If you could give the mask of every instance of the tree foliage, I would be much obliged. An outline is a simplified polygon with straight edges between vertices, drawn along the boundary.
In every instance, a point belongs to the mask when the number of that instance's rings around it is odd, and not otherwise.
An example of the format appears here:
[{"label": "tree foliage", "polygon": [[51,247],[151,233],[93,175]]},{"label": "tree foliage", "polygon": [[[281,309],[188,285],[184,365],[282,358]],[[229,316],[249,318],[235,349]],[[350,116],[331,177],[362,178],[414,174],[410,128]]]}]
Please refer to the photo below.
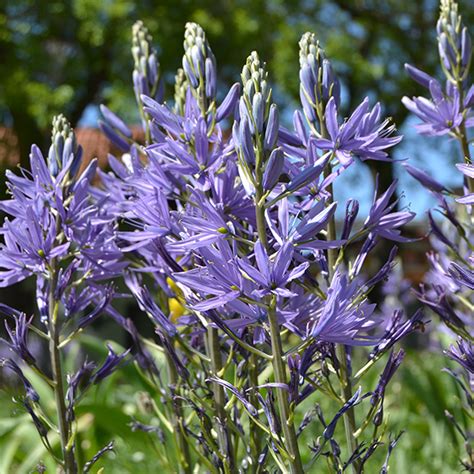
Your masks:
[{"label": "tree foliage", "polygon": [[[88,0],[19,0],[0,5],[0,74],[0,121],[14,128],[20,140],[22,160],[26,159],[30,142],[44,143],[48,136],[47,128],[52,115],[63,111],[76,125],[88,105],[107,102],[133,122],[137,117],[127,116],[133,98],[129,92],[132,59],[129,50],[131,27],[135,20],[142,19],[152,34],[160,53],[160,61],[165,72],[167,87],[171,88],[182,44],[182,33],[186,21],[197,21],[206,30],[221,72],[219,80],[227,85],[235,79],[252,47],[257,46],[261,57],[267,61],[279,102],[284,105],[297,98],[298,84],[297,43],[302,33],[309,30],[317,34],[343,82],[345,104],[349,110],[368,90],[374,100],[381,100],[400,126],[407,114],[399,104],[400,96],[416,94],[416,88],[401,71],[405,62],[415,63],[432,73],[437,62],[437,53],[427,46],[433,41],[433,28],[438,11],[437,1],[388,0],[383,2],[376,0],[232,0],[217,2],[209,0],[188,1],[110,0],[99,2]],[[466,0],[463,9],[467,23],[474,18],[474,7]]]}]

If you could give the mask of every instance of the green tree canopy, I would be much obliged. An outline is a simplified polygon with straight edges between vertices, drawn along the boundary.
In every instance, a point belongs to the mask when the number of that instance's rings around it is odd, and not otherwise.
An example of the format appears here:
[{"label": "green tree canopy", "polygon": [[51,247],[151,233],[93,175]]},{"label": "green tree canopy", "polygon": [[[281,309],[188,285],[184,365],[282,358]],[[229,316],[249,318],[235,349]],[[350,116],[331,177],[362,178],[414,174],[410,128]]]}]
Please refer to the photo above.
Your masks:
[{"label": "green tree canopy", "polygon": [[[159,2],[144,0],[107,0],[100,2],[89,0],[19,0],[0,5],[0,55],[1,59],[0,106],[0,121],[14,128],[20,143],[22,160],[26,159],[31,142],[43,144],[49,133],[49,123],[53,115],[63,111],[76,124],[88,105],[105,102],[129,120],[135,120],[133,116],[127,116],[133,96],[130,88],[132,63],[130,51],[131,25],[138,19],[142,19],[152,34],[160,54],[160,60],[170,95],[175,72],[181,62],[184,25],[186,21],[197,21],[206,31],[219,66],[221,86],[238,80],[240,70],[249,52],[254,49],[267,61],[277,98],[283,105],[298,98],[298,41],[302,33],[309,30],[318,34],[344,85],[344,103],[348,110],[367,93],[373,100],[380,100],[400,126],[407,113],[400,105],[400,97],[417,93],[417,85],[403,74],[403,63],[411,62],[433,73],[438,61],[434,40],[434,26],[438,12],[438,2],[434,0],[413,1],[409,0],[318,0],[229,0],[218,2],[207,0],[163,0]],[[474,18],[474,6],[466,0],[462,9],[468,25]]]}]

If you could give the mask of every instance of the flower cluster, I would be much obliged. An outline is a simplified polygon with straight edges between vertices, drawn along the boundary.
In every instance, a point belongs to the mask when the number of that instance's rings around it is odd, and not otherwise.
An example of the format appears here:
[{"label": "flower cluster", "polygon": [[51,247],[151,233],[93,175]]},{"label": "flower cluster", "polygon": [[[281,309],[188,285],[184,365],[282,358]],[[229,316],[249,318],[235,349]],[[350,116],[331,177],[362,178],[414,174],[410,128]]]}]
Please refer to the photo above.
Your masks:
[{"label": "flower cluster", "polygon": [[[2,366],[16,373],[25,386],[26,396],[23,404],[32,417],[46,447],[54,454],[48,439],[48,430],[43,421],[44,415],[39,396],[21,368],[22,363],[32,368],[55,390],[57,410],[57,428],[60,435],[62,451],[61,463],[67,472],[75,472],[74,414],[79,397],[90,386],[109,376],[128,352],[117,355],[110,345],[108,355],[102,366],[87,362],[74,374],[67,375],[62,372],[61,353],[75,337],[99,317],[111,303],[114,293],[110,280],[121,274],[127,264],[116,242],[116,225],[112,217],[90,194],[97,165],[95,160],[83,169],[82,162],[82,151],[68,122],[62,115],[53,120],[52,142],[46,160],[37,146],[31,148],[30,170],[21,169],[20,177],[7,170],[7,185],[11,198],[0,203],[0,208],[7,215],[0,230],[2,241],[0,245],[0,286],[5,287],[29,278],[35,278],[37,310],[42,324],[38,326],[22,312],[5,306],[2,310],[6,317],[5,323],[9,340],[5,341],[11,352],[11,357],[2,359]],[[38,363],[29,348],[29,329],[48,341],[52,376]]]},{"label": "flower cluster", "polygon": [[[7,216],[1,229],[0,285],[6,286],[34,276],[38,311],[43,327],[17,310],[0,306],[14,324],[7,324],[8,346],[17,356],[2,361],[2,365],[18,376],[27,391],[23,402],[44,442],[67,474],[89,469],[101,455],[113,448],[109,443],[83,466],[75,441],[76,407],[87,390],[117,370],[130,351],[116,353],[110,344],[102,366],[83,358],[75,373],[64,374],[60,353],[103,313],[116,321],[133,340],[134,360],[154,399],[149,405],[159,424],[134,419],[131,428],[161,435],[159,455],[180,472],[259,472],[277,470],[299,474],[326,460],[337,471],[361,472],[373,453],[385,443],[384,406],[388,386],[405,354],[392,348],[424,323],[421,311],[408,318],[398,306],[386,315],[372,299],[373,290],[389,277],[395,264],[396,243],[409,241],[401,231],[415,216],[398,205],[395,182],[381,190],[376,179],[374,197],[367,216],[359,218],[359,204],[354,198],[343,204],[334,201],[334,188],[340,185],[340,179],[357,160],[390,161],[388,150],[401,140],[390,120],[384,118],[380,104],[371,106],[367,97],[345,120],[341,116],[339,79],[314,34],[305,33],[300,42],[300,108],[294,112],[292,129],[282,126],[266,65],[255,50],[247,57],[240,80],[219,100],[216,61],[204,30],[195,23],[186,23],[182,69],[177,70],[173,106],[165,102],[159,57],[146,28],[140,21],[132,27],[133,87],[145,137],[144,143],[137,143],[125,122],[105,106],[101,106],[103,132],[122,153],[109,158],[109,171],[98,170],[101,183],[95,187],[96,161],[82,169],[81,150],[68,123],[61,117],[54,120],[52,144],[46,160],[36,146],[31,151],[31,171],[8,175],[11,199],[0,204]],[[57,425],[63,457],[57,458],[50,445],[38,394],[19,365],[24,364],[39,372],[55,392]],[[113,305],[119,283],[154,324],[153,339],[145,339]],[[28,328],[48,339],[52,377],[42,371],[28,345]],[[451,266],[446,278],[472,289],[472,269],[465,263]],[[362,389],[363,377],[385,354],[388,361],[375,386]],[[470,95],[457,91],[456,134],[469,126],[469,111],[459,111]],[[323,412],[318,405],[297,424],[303,401],[315,401],[326,396],[336,409]],[[377,265],[376,248],[383,240],[395,243],[386,261]],[[453,359],[469,359],[473,348],[463,343],[450,351]],[[399,437],[389,437],[383,471]],[[302,457],[303,438],[311,438],[311,458]],[[346,209],[340,227],[334,218],[338,205]],[[446,190],[432,180],[429,185],[441,195]],[[452,74],[462,69],[450,62]],[[469,204],[472,197],[469,193],[462,202]],[[461,168],[470,177],[471,167]]]},{"label": "flower cluster", "polygon": [[[340,121],[339,81],[314,35],[306,32],[300,43],[301,109],[294,112],[293,130],[282,127],[265,63],[254,50],[242,68],[241,83],[234,84],[219,104],[216,97],[216,62],[202,27],[190,22],[185,31],[183,67],[176,75],[174,107],[143,91],[137,101],[148,132],[145,146],[135,143],[121,119],[103,106],[104,128],[115,143],[124,140],[124,156],[110,159],[111,172],[101,173],[102,187],[97,193],[107,213],[122,219],[124,228],[118,233],[120,247],[135,264],[127,269],[125,280],[140,307],[153,321],[158,341],[168,359],[169,389],[150,379],[168,408],[183,473],[196,462],[213,472],[238,472],[244,466],[273,465],[296,473],[304,470],[297,436],[312,421],[308,418],[298,430],[292,421],[300,403],[314,392],[330,394],[342,407],[321,435],[311,463],[326,455],[336,467],[346,465],[359,470],[382,440],[376,429],[372,441],[374,448],[367,454],[356,437],[354,410],[367,396],[351,388],[401,338],[418,327],[420,312],[407,320],[400,310],[384,320],[369,297],[372,288],[387,278],[393,266],[395,247],[386,263],[375,273],[368,271],[366,261],[381,240],[405,241],[400,229],[415,217],[407,210],[396,210],[395,183],[379,194],[378,189],[366,220],[358,222],[359,202],[349,200],[342,229],[336,229],[333,189],[340,177],[356,160],[389,160],[387,150],[400,141],[393,125],[383,118],[379,103],[372,108],[366,98],[346,120]],[[371,423],[380,426],[386,385],[401,362],[403,352],[391,357],[371,400],[361,432]],[[373,346],[367,363],[356,376],[352,372],[350,347]],[[335,437],[337,421],[343,418],[347,428],[345,461]],[[322,447],[326,442],[333,446],[328,455]],[[341,386],[340,394],[334,388],[335,378]],[[211,432],[210,420],[216,420],[215,432]]]},{"label": "flower cluster", "polygon": [[[461,373],[448,369],[462,387],[466,400],[463,406],[471,418],[473,407],[472,400],[474,373],[474,350],[473,341],[474,321],[472,315],[474,300],[474,255],[473,251],[474,225],[473,209],[474,175],[468,130],[474,126],[472,107],[474,103],[474,86],[469,77],[472,53],[471,38],[467,28],[463,25],[457,3],[451,0],[442,0],[440,16],[437,26],[440,59],[446,82],[445,94],[438,81],[412,66],[407,66],[407,71],[412,78],[430,90],[432,101],[422,98],[411,100],[404,98],[403,103],[425,123],[419,127],[420,133],[430,135],[448,134],[458,141],[464,163],[456,165],[464,179],[464,192],[461,196],[439,183],[422,170],[407,166],[407,171],[435,196],[439,205],[436,213],[429,211],[429,219],[431,226],[431,241],[433,249],[428,255],[430,269],[422,286],[418,292],[418,299],[439,316],[458,340],[445,353],[452,359],[460,364],[465,373],[465,381]],[[467,471],[474,470],[473,449],[468,427],[464,428],[449,416],[464,439],[468,456],[462,463]]]}]

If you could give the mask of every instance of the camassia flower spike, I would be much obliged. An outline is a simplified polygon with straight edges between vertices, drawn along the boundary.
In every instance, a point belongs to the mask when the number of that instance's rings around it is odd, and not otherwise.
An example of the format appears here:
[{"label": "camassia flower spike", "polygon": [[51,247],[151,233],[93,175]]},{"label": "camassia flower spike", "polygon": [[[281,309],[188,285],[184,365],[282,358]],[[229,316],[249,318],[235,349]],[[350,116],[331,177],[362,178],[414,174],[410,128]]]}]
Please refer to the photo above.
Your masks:
[{"label": "camassia flower spike", "polygon": [[[2,241],[0,245],[0,285],[5,287],[28,278],[36,279],[37,312],[43,327],[39,328],[32,318],[13,310],[5,312],[13,319],[14,328],[6,321],[6,326],[10,341],[6,343],[21,363],[30,366],[51,386],[55,394],[56,416],[52,428],[58,431],[61,450],[59,461],[62,470],[67,473],[77,473],[76,445],[73,436],[74,411],[79,400],[74,394],[77,390],[74,385],[81,375],[66,376],[61,362],[63,349],[86,327],[93,323],[111,301],[114,293],[112,287],[103,282],[120,274],[126,265],[115,241],[115,222],[92,196],[91,189],[97,162],[92,162],[81,171],[82,149],[77,143],[73,128],[62,115],[53,120],[52,142],[46,160],[37,146],[32,147],[30,158],[31,170],[22,169],[19,177],[8,171],[8,189],[12,198],[1,203],[2,210],[8,215],[1,228]],[[55,455],[45,433],[39,395],[13,357],[3,361],[2,365],[17,374],[26,389],[26,398],[23,404],[45,442],[45,446]],[[32,328],[48,340],[50,364],[48,369],[39,364],[29,348],[28,328]],[[109,359],[94,375],[94,384],[113,372],[128,352],[118,356],[110,349]]]},{"label": "camassia flower spike", "polygon": [[[419,170],[407,168],[410,174],[435,195],[439,206],[436,213],[431,210],[428,215],[431,228],[431,242],[434,250],[428,254],[430,268],[423,284],[418,293],[419,300],[437,315],[441,320],[459,339],[444,352],[448,357],[457,362],[465,369],[464,375],[450,369],[446,369],[458,382],[466,401],[466,419],[473,416],[472,337],[474,325],[470,308],[474,302],[473,292],[474,284],[474,262],[472,248],[474,233],[473,205],[474,201],[474,174],[471,151],[471,130],[474,126],[473,108],[474,104],[474,87],[470,74],[472,54],[472,42],[468,28],[464,25],[457,2],[450,0],[441,0],[439,19],[437,23],[438,45],[441,67],[446,85],[443,90],[441,82],[412,66],[406,66],[407,72],[414,80],[430,91],[430,97],[403,98],[404,105],[424,122],[417,127],[420,133],[429,136],[447,135],[456,140],[461,151],[456,169],[462,173],[464,184],[462,195],[457,195]],[[446,411],[449,419],[463,438],[467,456],[461,462],[466,471],[473,471],[474,465],[472,440],[468,433],[468,429]],[[444,218],[444,223],[438,218],[438,214]]]}]

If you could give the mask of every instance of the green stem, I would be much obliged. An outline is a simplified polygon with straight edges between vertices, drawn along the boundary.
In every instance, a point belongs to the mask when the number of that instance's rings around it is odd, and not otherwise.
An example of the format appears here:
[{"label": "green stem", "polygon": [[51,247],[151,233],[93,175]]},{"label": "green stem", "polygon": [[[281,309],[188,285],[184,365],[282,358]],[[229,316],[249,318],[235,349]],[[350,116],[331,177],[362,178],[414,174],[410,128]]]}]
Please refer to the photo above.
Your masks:
[{"label": "green stem", "polygon": [[[225,409],[225,397],[224,388],[218,383],[213,383],[214,399],[214,404],[217,416],[220,421],[216,428],[218,435],[218,439],[220,451],[223,457],[224,468],[225,472],[237,473],[233,457],[233,452],[230,435],[226,426],[226,421],[227,415]],[[218,330],[208,325],[208,336],[209,354],[211,361],[211,368],[213,376],[217,377],[221,376],[220,372],[222,368],[222,361],[218,334]]]},{"label": "green stem", "polygon": [[[460,143],[463,155],[464,160],[466,164],[473,164],[472,159],[469,148],[465,123],[463,122],[459,128],[460,132],[460,136],[457,137]],[[474,181],[471,177],[466,177],[468,188],[470,193],[474,193]]]},{"label": "green stem", "polygon": [[[336,353],[340,364],[341,388],[341,395],[345,404],[352,396],[352,382],[348,369],[346,359],[346,349],[344,345],[338,344],[336,349]],[[356,427],[355,416],[353,406],[344,414],[344,422],[346,439],[351,455],[357,448],[357,442],[355,437]],[[358,466],[359,462],[355,462],[353,465]],[[355,472],[360,472],[357,468]]]},{"label": "green stem", "polygon": [[263,246],[267,248],[266,224],[265,221],[265,209],[261,202],[263,194],[263,190],[260,184],[256,188],[255,200],[256,208],[256,218],[258,237]]},{"label": "green stem", "polygon": [[[258,400],[255,387],[259,386],[258,379],[258,369],[257,362],[258,360],[254,353],[250,355],[249,370],[250,386],[251,390],[249,398],[253,406],[258,406]],[[260,436],[261,436],[260,430],[256,429],[252,429],[250,432],[250,443],[252,459],[252,464],[251,468],[253,473],[257,472],[259,467],[258,464],[258,458],[260,454],[261,450]]]},{"label": "green stem", "polygon": [[57,322],[59,307],[58,303],[54,300],[55,283],[56,277],[53,268],[53,278],[50,284],[49,297],[49,348],[52,371],[52,379],[54,383],[54,391],[61,447],[63,458],[63,466],[65,474],[73,474],[77,473],[77,467],[74,456],[73,445],[69,445],[70,428],[67,420],[66,413],[65,396],[61,360],[61,356],[59,348],[59,330]]},{"label": "green stem", "polygon": [[[279,409],[280,419],[287,447],[291,456],[290,473],[297,474],[304,472],[299,450],[297,438],[292,416],[288,400],[288,392],[280,387],[277,391],[277,401]],[[272,297],[268,312],[272,350],[273,357],[272,361],[274,372],[275,382],[287,385],[287,376],[285,367],[283,363],[283,354],[280,330],[277,319],[276,308],[276,298]]]},{"label": "green stem", "polygon": [[[297,438],[292,415],[288,401],[288,392],[284,389],[277,389],[277,401],[279,409],[279,414],[284,436],[291,458],[290,472],[293,474],[299,474],[304,472],[299,450]],[[287,385],[287,381],[286,370],[283,361],[283,354],[280,330],[276,313],[276,299],[273,297],[268,309],[268,315],[270,330],[272,353],[272,363],[274,371],[275,382]],[[261,183],[261,167],[256,165],[256,179],[257,183],[256,190],[255,199],[257,230],[260,241],[265,248],[267,247],[266,228],[264,212],[265,207],[262,201],[263,191]],[[257,149],[257,164],[260,163],[261,155]]]},{"label": "green stem", "polygon": [[[459,127],[459,132],[457,135],[457,137],[461,147],[463,155],[463,159],[466,164],[472,164],[472,160],[470,152],[469,147],[465,122],[465,117]],[[459,102],[460,110],[463,110],[464,106],[464,91],[461,77],[456,80],[456,86],[459,92]],[[468,177],[465,177],[468,187],[470,193],[474,193],[474,180]]]},{"label": "green stem", "polygon": [[[192,467],[189,446],[184,436],[183,417],[181,402],[179,398],[173,401],[173,418],[172,422],[173,426],[173,432],[179,452],[177,454],[183,473],[188,474],[192,474]],[[166,354],[169,382],[173,387],[177,387],[179,380],[176,368],[168,353]]]},{"label": "green stem", "polygon": [[[348,369],[346,359],[346,350],[344,345],[338,344],[336,347],[336,354],[340,364],[340,374],[341,396],[345,404],[352,396],[352,381]],[[355,416],[353,406],[346,411],[343,417],[345,430],[346,441],[351,455],[357,448],[357,442],[354,436],[356,429]],[[336,249],[327,249],[328,278],[331,283],[334,273],[337,256]],[[327,231],[327,240],[332,241],[336,239],[336,232],[335,219],[334,214],[329,221]],[[329,199],[326,201],[327,206],[332,205],[333,188],[332,183],[328,188]],[[356,460],[351,466],[352,473],[359,472],[359,464]],[[328,176],[331,171],[330,162],[325,171],[325,176]],[[322,134],[325,135],[325,127],[322,126]],[[322,124],[324,123],[321,119]]]}]

